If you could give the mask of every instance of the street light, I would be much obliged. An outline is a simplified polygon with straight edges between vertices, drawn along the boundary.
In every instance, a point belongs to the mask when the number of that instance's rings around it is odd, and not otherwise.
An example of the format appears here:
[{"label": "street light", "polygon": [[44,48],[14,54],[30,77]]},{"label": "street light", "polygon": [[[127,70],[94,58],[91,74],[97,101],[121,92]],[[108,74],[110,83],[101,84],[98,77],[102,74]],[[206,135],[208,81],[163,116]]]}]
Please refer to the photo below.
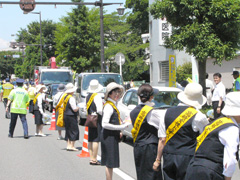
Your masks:
[{"label": "street light", "polygon": [[[104,19],[103,12],[103,6],[106,5],[112,5],[112,3],[108,3],[104,4],[103,1],[104,0],[99,0],[101,1],[96,1],[95,4],[95,6],[99,6],[100,8],[100,30],[101,46],[101,72],[105,72],[104,63],[104,32],[103,17]],[[118,10],[118,14],[121,15],[125,14],[124,13],[124,9],[121,5],[117,10]]]},{"label": "street light", "polygon": [[40,56],[41,62],[41,67],[42,65],[42,55],[43,57],[42,52],[42,27],[41,22],[42,24],[41,17],[41,11],[39,12],[28,12],[24,11],[23,14],[30,14],[28,13],[35,14],[39,14],[40,24],[40,52],[41,56],[40,54],[41,58]]}]

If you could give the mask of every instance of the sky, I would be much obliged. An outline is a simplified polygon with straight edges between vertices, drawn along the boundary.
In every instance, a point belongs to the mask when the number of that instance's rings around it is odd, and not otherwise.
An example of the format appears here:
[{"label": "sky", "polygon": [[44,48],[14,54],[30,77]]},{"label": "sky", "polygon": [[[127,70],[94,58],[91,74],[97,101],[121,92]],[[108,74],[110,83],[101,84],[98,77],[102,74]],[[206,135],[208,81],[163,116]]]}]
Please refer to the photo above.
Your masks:
[{"label": "sky", "polygon": [[[39,21],[39,14],[24,14],[19,5],[15,4],[16,5],[8,4],[2,4],[2,8],[0,4],[0,50],[4,49],[9,48],[10,41],[11,41],[17,38],[11,35],[17,34],[20,29],[23,28],[23,29],[27,28],[27,25],[34,21]],[[71,12],[72,8],[76,7],[75,5],[71,6],[72,5],[57,5],[56,9],[54,5],[36,5],[35,9],[31,12],[41,12],[41,17],[42,21],[45,20],[52,20],[55,22],[59,22],[59,18],[63,16],[67,16],[67,12]],[[107,13],[110,13],[118,10],[116,9],[121,5],[109,5],[104,7],[104,10],[107,10]],[[71,0],[35,0],[35,2],[71,2]],[[103,0],[103,3],[123,3],[123,7],[126,0]],[[7,2],[11,1],[15,2],[19,2],[19,0],[0,0],[2,2]],[[98,0],[96,0],[86,0],[83,2],[94,2]],[[87,7],[91,8],[95,6],[87,6]]]}]

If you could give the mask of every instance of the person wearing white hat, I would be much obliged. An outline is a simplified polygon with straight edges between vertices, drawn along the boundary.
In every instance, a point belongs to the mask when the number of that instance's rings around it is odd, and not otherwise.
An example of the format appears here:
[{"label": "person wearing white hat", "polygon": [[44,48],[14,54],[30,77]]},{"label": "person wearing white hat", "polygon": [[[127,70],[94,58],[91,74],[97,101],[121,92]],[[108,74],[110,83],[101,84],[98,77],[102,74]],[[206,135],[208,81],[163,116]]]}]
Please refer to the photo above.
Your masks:
[{"label": "person wearing white hat", "polygon": [[98,115],[98,119],[97,128],[93,128],[89,127],[88,130],[88,148],[90,155],[90,165],[99,165],[102,164],[98,161],[97,160],[98,149],[100,140],[100,138],[102,127],[101,122],[102,124],[102,117],[103,101],[101,95],[97,93],[103,90],[103,86],[95,79],[94,79],[90,81],[90,82],[88,90],[88,94],[86,98],[86,105],[88,114],[96,114]]},{"label": "person wearing white hat", "polygon": [[[60,101],[62,97],[65,92],[66,88],[64,84],[59,84],[57,90],[58,91],[57,94],[54,95],[53,102],[53,108],[56,109],[56,107]],[[59,135],[57,139],[58,140],[64,140],[64,138],[62,136],[62,130],[65,130],[65,127],[61,127],[57,126],[57,121],[59,112],[57,110],[55,114],[56,120],[56,130],[58,131],[58,135]]]},{"label": "person wearing white hat", "polygon": [[194,157],[188,167],[185,180],[198,180],[202,179],[207,180],[230,180],[235,170],[238,158],[239,136],[239,128],[238,123],[240,123],[240,92],[232,92],[227,94],[224,108],[223,107],[222,113],[226,117],[221,117],[212,122],[210,125],[206,126],[203,132],[197,139],[197,144]]},{"label": "person wearing white hat", "polygon": [[198,110],[206,103],[206,97],[202,95],[202,86],[197,83],[190,83],[185,87],[184,91],[180,92],[177,97],[181,102],[177,107],[169,108],[166,112],[165,117],[163,117],[164,121],[160,120],[160,126],[158,132],[159,141],[158,144],[158,153],[156,159],[153,166],[154,170],[157,170],[157,168],[160,164],[162,155],[163,157],[163,174],[165,180],[184,179],[186,172],[187,167],[194,154],[195,149],[196,145],[196,139],[198,135],[202,132],[205,126],[209,123],[206,116]]},{"label": "person wearing white hat", "polygon": [[113,168],[117,168],[120,166],[119,157],[119,142],[122,135],[120,131],[124,129],[130,124],[128,123],[122,123],[119,112],[116,106],[118,101],[121,97],[123,93],[124,87],[114,82],[112,82],[107,85],[106,89],[105,98],[106,102],[104,105],[103,111],[102,126],[103,127],[101,135],[101,165],[106,166],[106,178],[107,180],[111,180],[112,178],[113,172]]},{"label": "person wearing white hat", "polygon": [[43,134],[42,129],[43,131],[43,128],[44,124],[42,120],[42,119],[44,115],[44,103],[45,103],[44,101],[43,92],[46,88],[45,85],[37,85],[36,88],[36,93],[37,93],[33,101],[34,109],[33,107],[34,112],[36,128],[36,131],[35,136],[44,137],[47,135]]},{"label": "person wearing white hat", "polygon": [[63,103],[65,107],[63,120],[65,125],[66,135],[65,140],[67,140],[67,151],[78,151],[77,147],[76,149],[75,146],[75,141],[79,140],[79,132],[77,116],[77,112],[79,111],[79,107],[76,105],[76,101],[74,97],[72,96],[75,92],[77,88],[71,83],[69,83],[66,85],[66,89],[65,93],[67,94],[64,99],[64,103]]}]

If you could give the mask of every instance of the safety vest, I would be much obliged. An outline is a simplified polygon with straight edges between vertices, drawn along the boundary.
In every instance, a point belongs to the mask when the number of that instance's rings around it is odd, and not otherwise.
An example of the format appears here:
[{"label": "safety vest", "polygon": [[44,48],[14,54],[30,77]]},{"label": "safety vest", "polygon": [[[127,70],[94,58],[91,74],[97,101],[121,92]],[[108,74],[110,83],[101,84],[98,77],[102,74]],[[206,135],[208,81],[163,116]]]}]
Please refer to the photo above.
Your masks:
[{"label": "safety vest", "polygon": [[10,93],[14,88],[15,87],[11,84],[9,83],[5,83],[7,84],[4,84],[2,88],[3,88],[3,98],[8,98],[8,97]]},{"label": "safety vest", "polygon": [[238,81],[240,85],[240,77],[238,77],[234,82],[233,91],[237,91],[236,86],[236,82]]},{"label": "safety vest", "polygon": [[9,95],[8,99],[12,101],[11,106],[11,113],[22,114],[27,114],[27,104],[30,100],[29,96],[27,92],[24,88],[20,87],[17,87],[19,88],[13,90]]},{"label": "safety vest", "polygon": [[30,100],[34,100],[35,96],[36,88],[34,87],[30,87],[28,90],[28,95],[29,93]]}]

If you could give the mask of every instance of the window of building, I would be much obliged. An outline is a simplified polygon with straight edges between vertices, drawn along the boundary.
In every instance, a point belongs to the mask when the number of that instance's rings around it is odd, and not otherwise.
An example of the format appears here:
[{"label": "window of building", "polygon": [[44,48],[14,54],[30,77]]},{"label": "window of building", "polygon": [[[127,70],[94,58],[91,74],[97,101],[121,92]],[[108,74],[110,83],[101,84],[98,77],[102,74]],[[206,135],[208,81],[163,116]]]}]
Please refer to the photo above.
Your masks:
[{"label": "window of building", "polygon": [[159,81],[163,81],[165,82],[169,80],[169,62],[167,61],[160,61],[159,64]]}]

